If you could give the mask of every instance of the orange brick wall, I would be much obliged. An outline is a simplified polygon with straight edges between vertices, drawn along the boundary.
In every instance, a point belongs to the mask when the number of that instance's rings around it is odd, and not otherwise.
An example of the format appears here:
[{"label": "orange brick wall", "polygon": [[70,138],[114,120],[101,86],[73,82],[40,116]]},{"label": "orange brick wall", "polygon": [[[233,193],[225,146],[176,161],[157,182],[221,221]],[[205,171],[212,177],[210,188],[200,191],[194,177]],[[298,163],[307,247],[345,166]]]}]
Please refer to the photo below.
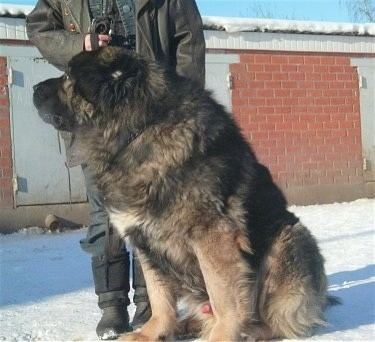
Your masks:
[{"label": "orange brick wall", "polygon": [[6,62],[6,57],[0,57],[0,207],[11,207],[13,202],[12,177],[12,162],[11,141],[10,124],[9,101],[7,81]]},{"label": "orange brick wall", "polygon": [[251,143],[260,160],[269,167],[276,181],[284,188],[349,184],[363,184],[359,100],[359,89],[356,69],[350,65],[350,57],[339,55],[283,53],[279,52],[266,53],[242,52],[240,56],[240,63],[230,65],[234,83],[232,95],[233,112],[246,137]]}]

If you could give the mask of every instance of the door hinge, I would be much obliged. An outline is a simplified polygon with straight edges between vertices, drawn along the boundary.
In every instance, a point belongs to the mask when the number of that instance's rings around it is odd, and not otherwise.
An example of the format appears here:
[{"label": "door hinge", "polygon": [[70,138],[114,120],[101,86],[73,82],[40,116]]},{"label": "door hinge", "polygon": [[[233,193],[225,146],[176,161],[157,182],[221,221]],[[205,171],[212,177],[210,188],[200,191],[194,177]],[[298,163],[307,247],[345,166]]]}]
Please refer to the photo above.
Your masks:
[{"label": "door hinge", "polygon": [[228,89],[232,90],[233,88],[233,77],[231,73],[227,74],[227,83]]},{"label": "door hinge", "polygon": [[12,85],[13,83],[13,71],[12,67],[7,67],[8,84],[8,86]]},{"label": "door hinge", "polygon": [[363,162],[362,167],[363,171],[368,171],[369,167],[369,163],[368,159],[364,158],[363,157]]},{"label": "door hinge", "polygon": [[16,176],[12,178],[13,192],[16,193],[17,193],[19,189],[18,182],[18,177]]},{"label": "door hinge", "polygon": [[366,87],[366,78],[363,76],[359,74],[358,77],[359,90],[360,89],[365,89]]}]

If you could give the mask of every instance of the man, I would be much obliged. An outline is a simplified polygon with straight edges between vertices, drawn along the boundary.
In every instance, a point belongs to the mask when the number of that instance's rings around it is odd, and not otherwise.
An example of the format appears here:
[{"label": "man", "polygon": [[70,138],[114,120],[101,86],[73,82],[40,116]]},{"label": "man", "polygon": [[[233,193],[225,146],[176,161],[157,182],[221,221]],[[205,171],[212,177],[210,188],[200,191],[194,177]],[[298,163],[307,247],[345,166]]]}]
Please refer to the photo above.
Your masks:
[{"label": "man", "polygon": [[[136,50],[141,55],[171,65],[180,74],[204,84],[205,46],[201,19],[195,1],[191,0],[84,0],[77,1],[56,0],[39,0],[35,8],[27,18],[27,30],[29,38],[47,60],[61,70],[65,70],[71,57],[83,50],[91,51],[102,46],[117,45]],[[115,233],[109,223],[108,216],[103,206],[102,201],[83,156],[77,139],[66,132],[62,132],[67,149],[67,162],[69,166],[82,165],[91,210],[90,215],[91,222],[86,239],[81,241],[81,247],[92,255],[92,266],[95,290],[98,296],[98,304],[102,311],[102,317],[97,327],[97,335],[103,339],[115,338],[120,334],[131,329],[127,312],[129,284],[129,255],[122,240]],[[144,279],[138,261],[133,263],[133,274],[134,302],[137,307],[132,324],[134,328],[143,324],[151,315]]]}]

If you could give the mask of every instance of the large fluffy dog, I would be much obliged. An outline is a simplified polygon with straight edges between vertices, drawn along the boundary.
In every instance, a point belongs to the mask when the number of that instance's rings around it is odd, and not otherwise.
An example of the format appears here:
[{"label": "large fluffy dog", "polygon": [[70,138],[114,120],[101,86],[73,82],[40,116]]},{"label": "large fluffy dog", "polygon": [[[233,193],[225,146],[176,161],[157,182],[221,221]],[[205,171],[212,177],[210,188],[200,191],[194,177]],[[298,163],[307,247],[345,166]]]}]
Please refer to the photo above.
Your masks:
[{"label": "large fluffy dog", "polygon": [[[214,341],[307,336],[316,325],[323,324],[323,311],[326,305],[326,278],[321,254],[313,237],[292,213],[287,211],[285,198],[273,181],[267,168],[259,163],[231,117],[207,92],[192,82],[182,78],[156,64],[132,55],[118,48],[105,48],[94,52],[83,52],[72,59],[68,72],[60,78],[50,79],[35,86],[34,102],[41,116],[57,128],[75,132],[87,147],[88,161],[94,172],[112,222],[121,235],[128,237],[139,252],[152,308],[152,317],[139,331],[123,336],[127,340],[157,340],[173,336],[178,326],[176,301],[184,297],[202,337]],[[213,313],[204,313],[200,308],[209,301]]]}]

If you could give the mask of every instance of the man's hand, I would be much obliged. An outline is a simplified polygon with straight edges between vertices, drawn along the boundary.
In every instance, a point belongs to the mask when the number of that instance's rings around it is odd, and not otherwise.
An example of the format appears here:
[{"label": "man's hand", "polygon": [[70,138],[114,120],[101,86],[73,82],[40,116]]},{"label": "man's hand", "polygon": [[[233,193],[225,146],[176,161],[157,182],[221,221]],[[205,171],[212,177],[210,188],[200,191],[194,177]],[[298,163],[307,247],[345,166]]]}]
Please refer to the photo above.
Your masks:
[{"label": "man's hand", "polygon": [[108,45],[111,40],[111,36],[110,35],[106,35],[98,34],[100,35],[94,34],[88,34],[85,36],[84,45],[84,50],[87,51],[92,51],[100,47],[108,46]]}]

